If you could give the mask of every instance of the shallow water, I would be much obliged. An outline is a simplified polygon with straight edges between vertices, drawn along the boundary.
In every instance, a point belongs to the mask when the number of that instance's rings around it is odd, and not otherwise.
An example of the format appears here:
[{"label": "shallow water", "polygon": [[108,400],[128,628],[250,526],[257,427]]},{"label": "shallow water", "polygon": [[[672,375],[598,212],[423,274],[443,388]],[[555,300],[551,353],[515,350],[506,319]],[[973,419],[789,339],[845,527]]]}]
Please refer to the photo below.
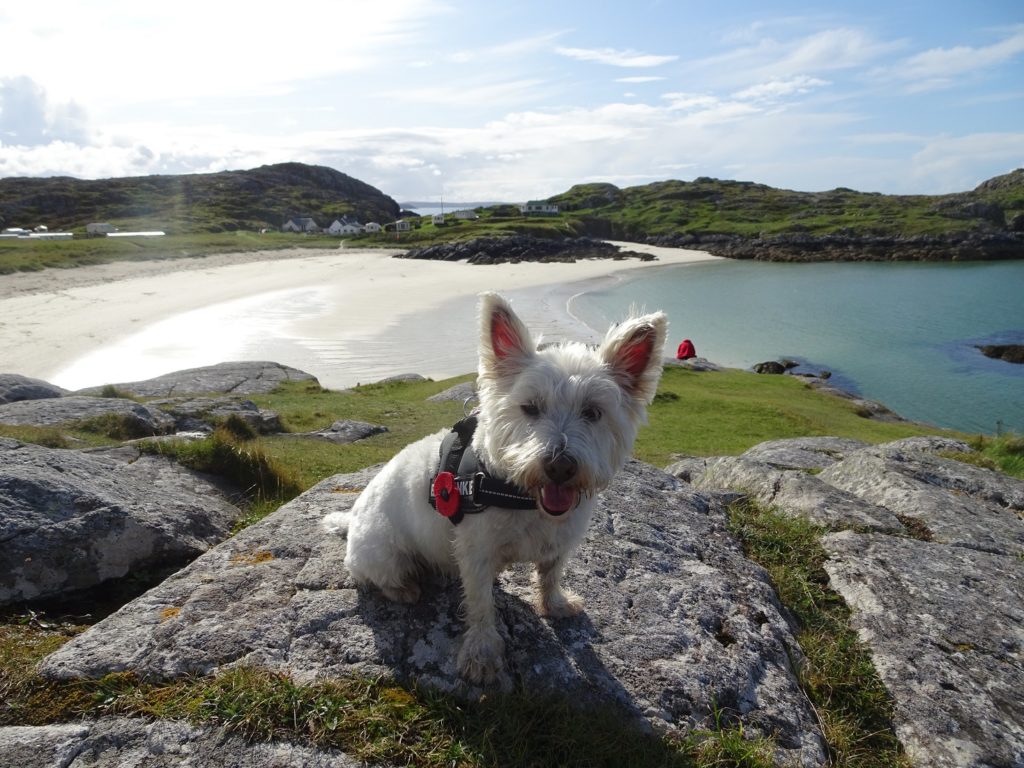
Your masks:
[{"label": "shallow water", "polygon": [[670,317],[670,350],[684,338],[693,339],[698,355],[727,366],[746,368],[758,362],[786,357],[806,362],[810,368],[832,370],[838,385],[883,403],[907,418],[961,430],[991,434],[1003,429],[1024,432],[1024,366],[987,359],[974,346],[983,343],[1024,343],[1024,261],[957,263],[841,263],[785,264],[725,260],[646,271],[583,293],[571,300],[570,311],[593,328],[601,328],[621,316],[622,307],[635,303],[665,310]]}]

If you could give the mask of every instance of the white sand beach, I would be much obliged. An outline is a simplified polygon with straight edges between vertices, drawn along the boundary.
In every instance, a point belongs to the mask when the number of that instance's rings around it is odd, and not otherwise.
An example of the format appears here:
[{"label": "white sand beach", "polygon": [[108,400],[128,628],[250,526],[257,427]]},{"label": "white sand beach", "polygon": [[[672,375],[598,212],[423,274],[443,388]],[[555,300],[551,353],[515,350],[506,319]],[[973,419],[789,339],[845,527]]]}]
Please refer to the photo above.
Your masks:
[{"label": "white sand beach", "polygon": [[528,324],[550,338],[596,339],[596,334],[567,312],[567,300],[596,280],[613,279],[626,271],[716,259],[705,252],[624,244],[625,248],[655,253],[657,261],[586,260],[569,264],[522,263],[487,266],[391,258],[395,251],[294,249],[286,252],[255,252],[141,262],[125,262],[0,276],[0,371],[37,377],[71,389],[107,383],[140,380],[171,371],[232,360],[274,360],[315,374],[325,387],[341,388],[406,372],[439,378],[471,372],[476,366],[476,295],[490,289],[507,295]]}]

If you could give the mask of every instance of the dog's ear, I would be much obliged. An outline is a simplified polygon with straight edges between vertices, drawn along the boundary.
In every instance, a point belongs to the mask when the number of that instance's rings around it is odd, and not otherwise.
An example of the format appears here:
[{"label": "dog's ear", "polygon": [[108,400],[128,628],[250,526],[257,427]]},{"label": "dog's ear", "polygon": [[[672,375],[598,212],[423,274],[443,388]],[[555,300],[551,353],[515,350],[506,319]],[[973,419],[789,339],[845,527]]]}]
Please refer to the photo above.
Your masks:
[{"label": "dog's ear", "polygon": [[610,329],[599,351],[602,358],[609,366],[620,386],[630,395],[648,404],[653,400],[663,368],[663,348],[666,336],[667,318],[663,312],[631,318]]},{"label": "dog's ear", "polygon": [[513,311],[507,301],[496,293],[486,293],[481,296],[480,341],[480,374],[508,375],[518,372],[535,354],[535,345],[527,328]]}]

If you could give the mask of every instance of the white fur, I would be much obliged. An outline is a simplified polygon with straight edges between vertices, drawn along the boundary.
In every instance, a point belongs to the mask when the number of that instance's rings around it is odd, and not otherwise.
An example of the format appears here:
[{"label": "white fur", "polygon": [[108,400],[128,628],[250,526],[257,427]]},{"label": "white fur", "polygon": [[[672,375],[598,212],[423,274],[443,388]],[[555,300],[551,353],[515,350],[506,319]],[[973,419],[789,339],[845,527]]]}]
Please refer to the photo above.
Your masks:
[{"label": "white fur", "polygon": [[419,577],[425,569],[461,577],[467,628],[458,657],[459,672],[474,682],[491,682],[502,669],[504,644],[496,628],[492,587],[496,575],[513,562],[535,563],[536,608],[541,615],[568,616],[582,611],[582,601],[560,585],[564,566],[585,535],[597,493],[608,485],[631,453],[637,429],[646,419],[645,407],[653,399],[662,370],[662,353],[667,323],[663,312],[631,318],[611,328],[598,350],[573,342],[537,351],[530,334],[506,302],[495,294],[484,294],[481,305],[479,378],[480,414],[473,447],[490,472],[543,499],[542,489],[556,480],[578,498],[575,508],[555,517],[542,508],[526,511],[495,508],[467,516],[455,527],[428,504],[428,488],[437,469],[442,431],[404,448],[367,486],[349,513],[333,513],[323,520],[328,531],[348,534],[346,566],[357,583],[376,586],[391,600],[414,603],[420,595]]}]

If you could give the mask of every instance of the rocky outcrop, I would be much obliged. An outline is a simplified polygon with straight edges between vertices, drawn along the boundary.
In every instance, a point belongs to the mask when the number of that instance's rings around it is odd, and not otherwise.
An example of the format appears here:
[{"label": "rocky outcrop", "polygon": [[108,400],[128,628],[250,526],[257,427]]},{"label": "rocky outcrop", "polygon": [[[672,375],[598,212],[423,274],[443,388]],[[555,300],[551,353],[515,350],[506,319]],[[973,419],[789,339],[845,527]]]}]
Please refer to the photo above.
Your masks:
[{"label": "rocky outcrop", "polygon": [[872,447],[828,438],[776,441],[755,447],[739,457],[682,460],[668,469],[701,489],[747,493],[784,514],[808,518],[836,532],[823,537],[831,586],[852,609],[852,623],[869,649],[880,676],[894,700],[896,733],[915,764],[939,767],[1024,765],[1024,707],[1020,695],[1024,682],[1024,481],[942,456],[971,451],[965,443],[941,437],[917,437]]},{"label": "rocky outcrop", "polygon": [[458,242],[445,243],[412,249],[402,254],[398,254],[395,258],[426,259],[448,261],[465,261],[471,264],[488,264],[528,262],[575,262],[581,259],[617,259],[634,258],[646,261],[655,260],[654,256],[645,253],[622,251],[616,246],[604,241],[591,238],[540,238],[527,235],[515,235],[506,237],[490,237]]},{"label": "rocky outcrop", "polygon": [[0,404],[29,400],[60,397],[67,395],[68,391],[44,381],[16,374],[0,374]]},{"label": "rocky outcrop", "polygon": [[71,395],[64,397],[26,400],[0,405],[0,424],[27,426],[53,426],[70,425],[102,419],[115,420],[120,428],[133,437],[166,434],[174,429],[174,419],[159,409],[127,399],[78,395]]},{"label": "rocky outcrop", "polygon": [[252,743],[241,737],[227,734],[224,729],[191,726],[185,723],[164,721],[151,722],[139,719],[112,717],[96,721],[32,727],[0,727],[0,764],[22,768],[53,768],[57,766],[89,766],[93,768],[157,767],[174,766],[181,768],[361,768],[366,765],[334,750],[326,750],[283,742]]},{"label": "rocky outcrop", "polygon": [[[508,678],[532,694],[559,692],[579,702],[618,702],[631,717],[668,729],[709,726],[716,708],[749,732],[775,735],[781,763],[823,765],[826,759],[815,717],[799,689],[790,661],[800,653],[764,571],[746,559],[728,532],[722,506],[652,467],[632,461],[600,500],[588,540],[569,566],[566,580],[587,602],[584,616],[550,621],[539,618],[532,607],[528,573],[520,567],[502,575],[496,587],[498,625],[507,647]],[[458,677],[454,659],[463,628],[459,585],[439,581],[429,584],[415,606],[393,604],[372,590],[356,589],[343,566],[345,539],[323,533],[320,522],[326,512],[348,508],[374,471],[328,478],[263,521],[238,534],[52,654],[40,665],[42,674],[55,679],[94,677],[128,668],[146,677],[167,678],[206,673],[231,665],[256,665],[285,672],[302,681],[349,674],[390,676],[462,695],[480,695]]]},{"label": "rocky outcrop", "polygon": [[51,449],[0,438],[0,605],[47,597],[90,587],[135,572],[186,562],[225,538],[240,510],[227,502],[211,482],[162,457],[140,455],[136,450],[127,460],[72,451]]},{"label": "rocky outcrop", "polygon": [[1024,257],[1024,234],[1013,231],[983,231],[938,235],[862,235],[837,233],[824,235],[793,233],[748,237],[724,234],[684,234],[645,237],[642,242],[653,245],[699,249],[720,256],[738,259],[803,262],[820,261],[939,261],[1013,259]]},{"label": "rocky outcrop", "polygon": [[[237,361],[175,372],[143,381],[113,384],[115,391],[138,397],[168,397],[185,394],[229,393],[234,394],[258,394],[271,392],[286,381],[308,381],[315,384],[317,380],[311,374],[278,363],[258,361]],[[105,387],[93,387],[81,390],[79,394],[96,395],[101,393]]]},{"label": "rocky outcrop", "polygon": [[977,347],[986,357],[997,359],[1012,363],[1020,364],[1024,364],[1024,344],[1003,344],[1001,345],[982,345]]},{"label": "rocky outcrop", "polygon": [[388,432],[387,427],[360,421],[347,419],[337,421],[325,429],[303,433],[286,433],[281,437],[294,438],[306,438],[317,439],[337,444],[348,444],[379,434]]},{"label": "rocky outcrop", "polygon": [[219,423],[231,417],[235,417],[243,421],[257,434],[271,434],[281,432],[283,428],[278,414],[272,411],[261,409],[251,400],[226,397],[215,398],[193,397],[181,397],[150,400],[147,405],[164,411],[174,419],[174,426],[177,431],[209,432]]}]

